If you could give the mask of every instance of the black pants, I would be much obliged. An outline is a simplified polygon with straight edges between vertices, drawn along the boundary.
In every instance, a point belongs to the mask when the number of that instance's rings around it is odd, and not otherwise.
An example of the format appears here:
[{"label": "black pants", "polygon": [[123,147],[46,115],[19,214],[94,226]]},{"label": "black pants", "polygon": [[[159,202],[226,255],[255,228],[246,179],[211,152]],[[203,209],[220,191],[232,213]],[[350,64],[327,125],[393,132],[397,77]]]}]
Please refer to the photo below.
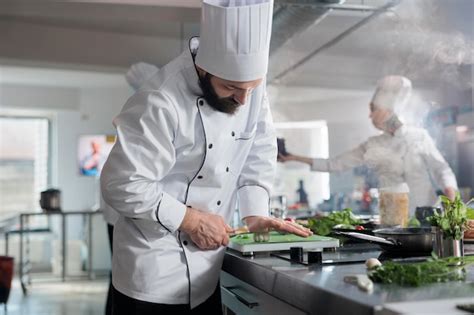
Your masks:
[{"label": "black pants", "polygon": [[[109,280],[109,286],[107,296],[106,304],[105,315],[112,315],[112,298],[113,293],[112,280],[112,274],[110,271]],[[109,243],[110,249],[112,254],[113,242],[113,229],[114,229],[113,225],[109,224],[107,224]]]},{"label": "black pants", "polygon": [[179,304],[175,305],[151,303],[134,299],[123,294],[114,288],[113,288],[113,308],[112,315],[159,315],[163,314],[192,315],[221,315],[222,311],[220,289],[220,285],[218,284],[213,294],[202,304],[191,310],[189,304]]}]

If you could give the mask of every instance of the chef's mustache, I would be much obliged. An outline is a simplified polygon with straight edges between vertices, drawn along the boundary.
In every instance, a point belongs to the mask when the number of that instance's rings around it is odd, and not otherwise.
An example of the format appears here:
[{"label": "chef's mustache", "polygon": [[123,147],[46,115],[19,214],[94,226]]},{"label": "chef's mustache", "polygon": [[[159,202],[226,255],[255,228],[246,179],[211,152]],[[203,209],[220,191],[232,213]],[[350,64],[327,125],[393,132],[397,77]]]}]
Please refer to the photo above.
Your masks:
[{"label": "chef's mustache", "polygon": [[220,112],[232,115],[236,113],[240,105],[237,101],[235,101],[233,97],[228,97],[222,98],[218,96],[214,88],[211,83],[211,79],[213,75],[207,72],[204,76],[199,76],[199,83],[203,92],[203,97],[212,108]]}]

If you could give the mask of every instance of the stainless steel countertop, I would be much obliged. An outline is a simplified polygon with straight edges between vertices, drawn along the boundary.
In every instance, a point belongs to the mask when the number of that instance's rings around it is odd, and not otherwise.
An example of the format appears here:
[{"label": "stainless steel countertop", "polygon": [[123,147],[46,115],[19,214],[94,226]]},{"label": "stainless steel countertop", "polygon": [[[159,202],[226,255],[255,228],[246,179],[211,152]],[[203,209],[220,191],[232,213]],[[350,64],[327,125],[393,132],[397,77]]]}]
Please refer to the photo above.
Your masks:
[{"label": "stainless steel countertop", "polygon": [[[224,259],[223,270],[228,273],[273,296],[308,313],[327,314],[373,314],[375,310],[381,309],[383,304],[400,302],[469,297],[474,297],[474,266],[469,266],[466,282],[452,282],[427,285],[417,288],[378,284],[374,284],[374,291],[370,294],[360,290],[357,286],[343,282],[345,276],[353,274],[366,274],[366,269],[363,263],[339,265],[305,266],[287,261],[265,254],[260,254],[253,257],[244,257],[236,251],[228,250]],[[358,248],[350,251],[341,249],[335,252],[323,252],[323,260],[340,258],[345,259],[364,260],[372,257],[377,258],[381,252],[374,249],[363,250]]]}]

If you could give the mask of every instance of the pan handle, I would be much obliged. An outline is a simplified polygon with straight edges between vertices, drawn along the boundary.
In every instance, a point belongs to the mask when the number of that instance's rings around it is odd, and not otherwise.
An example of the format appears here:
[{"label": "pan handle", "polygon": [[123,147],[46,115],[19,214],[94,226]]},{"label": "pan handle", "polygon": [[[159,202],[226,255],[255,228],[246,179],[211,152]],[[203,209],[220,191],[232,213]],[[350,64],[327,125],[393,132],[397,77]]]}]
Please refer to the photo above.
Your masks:
[{"label": "pan handle", "polygon": [[379,244],[387,245],[392,246],[399,246],[400,244],[394,240],[392,239],[387,239],[380,237],[354,232],[337,232],[337,235],[338,234],[352,238],[363,240]]}]

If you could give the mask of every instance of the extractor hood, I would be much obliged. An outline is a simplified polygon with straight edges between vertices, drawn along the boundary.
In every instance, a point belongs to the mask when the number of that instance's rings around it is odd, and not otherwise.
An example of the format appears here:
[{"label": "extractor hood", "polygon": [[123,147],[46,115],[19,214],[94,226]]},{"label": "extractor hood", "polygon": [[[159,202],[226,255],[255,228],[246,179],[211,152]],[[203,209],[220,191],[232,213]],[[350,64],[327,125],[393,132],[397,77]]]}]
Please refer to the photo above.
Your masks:
[{"label": "extractor hood", "polygon": [[[273,72],[272,70],[269,74],[268,82],[278,84],[283,78],[294,70],[300,67],[319,53],[327,49],[340,41],[345,37],[382,13],[387,11],[399,4],[401,0],[390,0],[379,2],[379,5],[375,6],[364,5],[364,1],[359,2],[347,0],[275,0],[275,5],[273,19],[272,37],[270,51]],[[346,29],[341,29],[325,43],[320,45],[300,56],[289,64],[282,67],[282,63],[277,54],[293,37],[300,34],[310,27],[314,27],[330,15],[332,11],[351,11],[364,13],[356,23]]]}]

